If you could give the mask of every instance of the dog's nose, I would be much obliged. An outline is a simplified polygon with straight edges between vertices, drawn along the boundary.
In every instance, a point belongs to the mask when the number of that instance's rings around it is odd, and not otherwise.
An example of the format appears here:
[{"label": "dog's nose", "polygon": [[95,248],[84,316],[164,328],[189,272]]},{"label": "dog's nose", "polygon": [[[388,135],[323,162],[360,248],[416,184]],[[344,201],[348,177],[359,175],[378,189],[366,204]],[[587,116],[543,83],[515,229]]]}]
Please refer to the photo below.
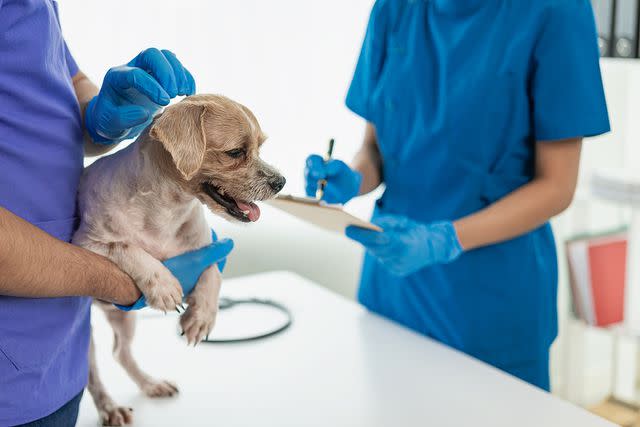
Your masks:
[{"label": "dog's nose", "polygon": [[283,188],[286,183],[286,179],[282,176],[278,175],[273,177],[269,179],[268,183],[271,188],[277,193],[278,192]]}]

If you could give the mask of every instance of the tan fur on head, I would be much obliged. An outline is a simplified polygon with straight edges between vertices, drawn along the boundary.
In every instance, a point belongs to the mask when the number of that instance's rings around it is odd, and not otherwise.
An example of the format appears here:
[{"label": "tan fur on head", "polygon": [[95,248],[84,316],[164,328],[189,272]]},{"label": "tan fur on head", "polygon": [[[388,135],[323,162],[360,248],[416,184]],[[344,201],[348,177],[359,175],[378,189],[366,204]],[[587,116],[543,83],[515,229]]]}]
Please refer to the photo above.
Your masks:
[{"label": "tan fur on head", "polygon": [[181,186],[184,191],[196,197],[214,212],[231,219],[238,219],[229,214],[228,209],[218,203],[204,190],[204,186],[210,186],[241,202],[259,201],[273,197],[284,183],[284,179],[276,169],[260,159],[259,151],[266,138],[255,116],[249,108],[224,96],[209,94],[201,94],[188,97],[166,108],[162,114],[156,117],[149,128],[148,137],[141,136],[141,143],[149,153],[152,161],[164,169],[165,174]]},{"label": "tan fur on head", "polygon": [[177,169],[186,180],[190,180],[200,168],[203,162],[206,149],[206,136],[204,130],[204,118],[207,111],[207,106],[188,102],[182,102],[172,107],[167,109],[158,117],[154,121],[150,130],[150,136],[162,143],[164,147],[170,154]]}]

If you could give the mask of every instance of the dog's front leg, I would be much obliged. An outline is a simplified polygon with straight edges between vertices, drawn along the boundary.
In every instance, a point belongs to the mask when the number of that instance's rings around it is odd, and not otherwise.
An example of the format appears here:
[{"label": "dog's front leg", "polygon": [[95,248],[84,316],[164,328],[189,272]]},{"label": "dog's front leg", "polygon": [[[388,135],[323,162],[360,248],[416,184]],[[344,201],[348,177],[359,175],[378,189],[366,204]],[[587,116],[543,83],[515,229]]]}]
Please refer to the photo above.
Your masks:
[{"label": "dog's front leg", "polygon": [[198,281],[195,288],[189,295],[186,300],[189,306],[180,319],[180,323],[188,344],[192,343],[195,345],[202,341],[211,331],[214,325],[218,309],[218,301],[221,282],[221,275],[218,269],[217,265],[213,265],[203,272]]},{"label": "dog's front leg", "polygon": [[101,243],[92,241],[84,242],[80,241],[77,244],[109,258],[133,279],[140,290],[145,296],[149,306],[166,312],[174,309],[182,302],[183,292],[180,283],[162,263],[138,246],[124,243]]}]

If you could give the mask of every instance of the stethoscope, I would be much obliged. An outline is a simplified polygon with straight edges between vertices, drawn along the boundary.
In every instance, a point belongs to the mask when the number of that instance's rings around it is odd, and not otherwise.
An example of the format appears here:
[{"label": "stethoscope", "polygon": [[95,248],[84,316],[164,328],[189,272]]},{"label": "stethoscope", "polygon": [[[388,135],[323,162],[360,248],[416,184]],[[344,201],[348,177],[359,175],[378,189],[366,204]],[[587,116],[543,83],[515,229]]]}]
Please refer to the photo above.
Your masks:
[{"label": "stethoscope", "polygon": [[253,335],[239,337],[221,338],[206,338],[200,343],[219,344],[228,344],[254,341],[274,336],[284,331],[292,325],[293,321],[293,317],[290,311],[286,306],[274,301],[266,299],[253,298],[237,299],[222,297],[219,301],[219,310],[226,310],[241,305],[252,305],[272,308],[283,314],[285,318],[284,322],[280,325],[268,331]]}]

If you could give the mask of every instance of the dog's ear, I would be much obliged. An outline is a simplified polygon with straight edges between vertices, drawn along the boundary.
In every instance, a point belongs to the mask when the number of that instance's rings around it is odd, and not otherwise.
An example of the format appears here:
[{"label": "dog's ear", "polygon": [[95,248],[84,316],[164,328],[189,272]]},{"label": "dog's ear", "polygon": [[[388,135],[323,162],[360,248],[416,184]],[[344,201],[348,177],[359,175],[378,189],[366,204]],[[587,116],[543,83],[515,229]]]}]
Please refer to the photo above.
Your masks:
[{"label": "dog's ear", "polygon": [[150,130],[150,136],[162,143],[164,147],[170,154],[176,167],[186,180],[190,180],[202,166],[206,149],[206,136],[204,130],[204,119],[206,112],[205,106],[183,101],[168,108],[158,117],[154,121]]}]

